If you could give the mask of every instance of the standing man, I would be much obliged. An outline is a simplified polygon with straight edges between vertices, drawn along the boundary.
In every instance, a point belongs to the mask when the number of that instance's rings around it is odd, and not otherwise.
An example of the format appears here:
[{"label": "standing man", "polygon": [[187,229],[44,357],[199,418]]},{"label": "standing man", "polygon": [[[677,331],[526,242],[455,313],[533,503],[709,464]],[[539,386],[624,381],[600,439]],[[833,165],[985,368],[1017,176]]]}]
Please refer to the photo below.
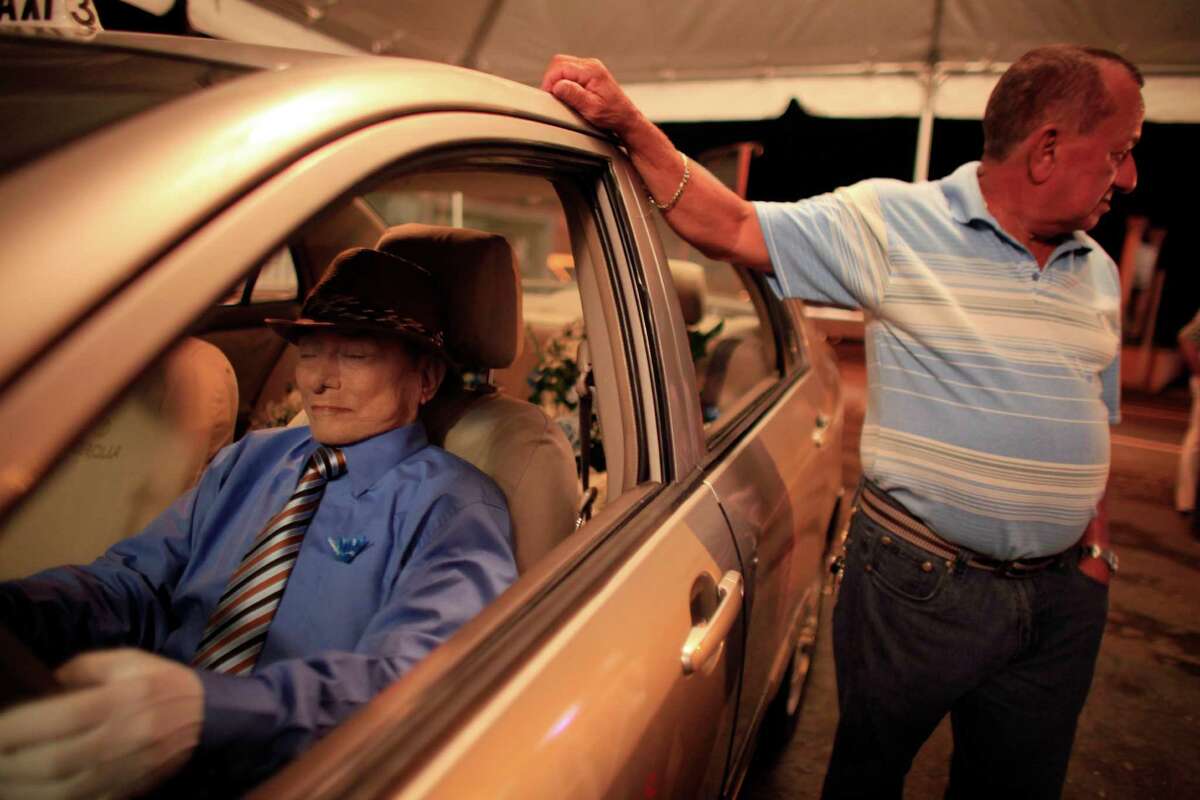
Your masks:
[{"label": "standing man", "polygon": [[986,107],[984,157],[939,181],[917,184],[875,179],[795,203],[746,203],[686,159],[635,107],[599,61],[558,55],[549,65],[542,86],[591,122],[620,136],[657,207],[677,232],[707,255],[767,272],[779,295],[860,307],[867,318],[868,403],[861,445],[864,481],[847,546],[846,573],[833,619],[840,720],[824,790],[825,797],[899,797],[913,756],[945,714],[951,714],[955,746],[947,797],[1055,797],[1060,794],[1079,713],[1087,695],[1106,618],[1107,584],[1117,562],[1109,549],[1103,502],[1109,467],[1109,424],[1119,420],[1119,283],[1113,261],[1085,234],[1109,208],[1113,192],[1133,190],[1137,173],[1131,153],[1143,125],[1142,77],[1135,65],[1108,51],[1064,45],[1034,49],[1020,58],[1000,79]]}]

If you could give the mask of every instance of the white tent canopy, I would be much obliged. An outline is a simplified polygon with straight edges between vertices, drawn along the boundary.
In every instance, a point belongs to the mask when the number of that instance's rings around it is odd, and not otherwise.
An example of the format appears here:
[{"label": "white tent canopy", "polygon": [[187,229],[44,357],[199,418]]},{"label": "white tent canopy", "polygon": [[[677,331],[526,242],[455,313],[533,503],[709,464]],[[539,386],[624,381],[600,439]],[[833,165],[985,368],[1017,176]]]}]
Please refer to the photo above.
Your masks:
[{"label": "white tent canopy", "polygon": [[438,4],[415,0],[189,0],[189,19],[198,30],[224,38],[334,50],[410,56],[469,66],[530,84],[537,83],[550,56],[560,51],[601,57],[653,119],[663,121],[761,119],[779,116],[794,98],[811,114],[842,117],[920,116],[931,113],[943,118],[978,118],[998,73],[1019,54],[1038,44],[1067,41],[1106,47],[1121,53],[1145,69],[1147,114],[1150,120],[1200,122],[1200,15],[1196,0],[841,0],[676,0],[607,0],[461,0]]}]

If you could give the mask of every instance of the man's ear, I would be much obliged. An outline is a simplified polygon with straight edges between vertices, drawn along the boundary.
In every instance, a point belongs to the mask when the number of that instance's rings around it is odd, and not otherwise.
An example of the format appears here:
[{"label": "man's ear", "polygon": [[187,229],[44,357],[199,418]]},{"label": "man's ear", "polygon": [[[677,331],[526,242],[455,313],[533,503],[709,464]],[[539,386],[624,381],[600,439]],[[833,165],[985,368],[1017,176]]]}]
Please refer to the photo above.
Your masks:
[{"label": "man's ear", "polygon": [[445,376],[447,367],[446,362],[436,355],[424,354],[420,357],[418,369],[420,381],[420,404],[423,405],[431,400],[437,392]]},{"label": "man's ear", "polygon": [[1030,136],[1026,156],[1028,173],[1031,181],[1035,184],[1042,184],[1049,180],[1057,164],[1057,150],[1059,142],[1059,131],[1055,125],[1049,124],[1040,128]]}]

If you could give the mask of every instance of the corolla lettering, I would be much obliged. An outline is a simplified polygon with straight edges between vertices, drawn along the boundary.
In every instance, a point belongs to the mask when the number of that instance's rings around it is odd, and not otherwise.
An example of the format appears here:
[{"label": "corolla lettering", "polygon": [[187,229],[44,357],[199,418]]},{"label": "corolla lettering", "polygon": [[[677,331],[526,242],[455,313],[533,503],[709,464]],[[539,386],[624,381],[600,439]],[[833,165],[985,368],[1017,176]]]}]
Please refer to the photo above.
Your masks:
[{"label": "corolla lettering", "polygon": [[98,442],[90,441],[83,443],[77,447],[76,452],[80,457],[98,460],[111,460],[119,457],[122,449],[122,445],[103,444]]}]

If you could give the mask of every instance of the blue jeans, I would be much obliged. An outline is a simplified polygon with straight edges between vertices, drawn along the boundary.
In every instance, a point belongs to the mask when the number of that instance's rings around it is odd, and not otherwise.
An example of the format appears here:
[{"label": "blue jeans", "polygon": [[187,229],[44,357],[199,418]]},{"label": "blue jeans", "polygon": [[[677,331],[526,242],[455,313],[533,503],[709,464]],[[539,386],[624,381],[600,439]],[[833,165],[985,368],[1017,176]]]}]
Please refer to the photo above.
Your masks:
[{"label": "blue jeans", "polygon": [[840,718],[823,792],[825,798],[901,798],[904,779],[917,751],[948,712],[951,716],[955,744],[946,798],[1059,798],[1079,716],[1089,689],[1107,615],[1108,588],[1078,572],[1078,555],[1073,548],[1051,567],[1027,577],[1005,577],[938,558],[886,532],[860,512],[855,514],[847,544],[845,572],[835,610],[833,636]]}]

